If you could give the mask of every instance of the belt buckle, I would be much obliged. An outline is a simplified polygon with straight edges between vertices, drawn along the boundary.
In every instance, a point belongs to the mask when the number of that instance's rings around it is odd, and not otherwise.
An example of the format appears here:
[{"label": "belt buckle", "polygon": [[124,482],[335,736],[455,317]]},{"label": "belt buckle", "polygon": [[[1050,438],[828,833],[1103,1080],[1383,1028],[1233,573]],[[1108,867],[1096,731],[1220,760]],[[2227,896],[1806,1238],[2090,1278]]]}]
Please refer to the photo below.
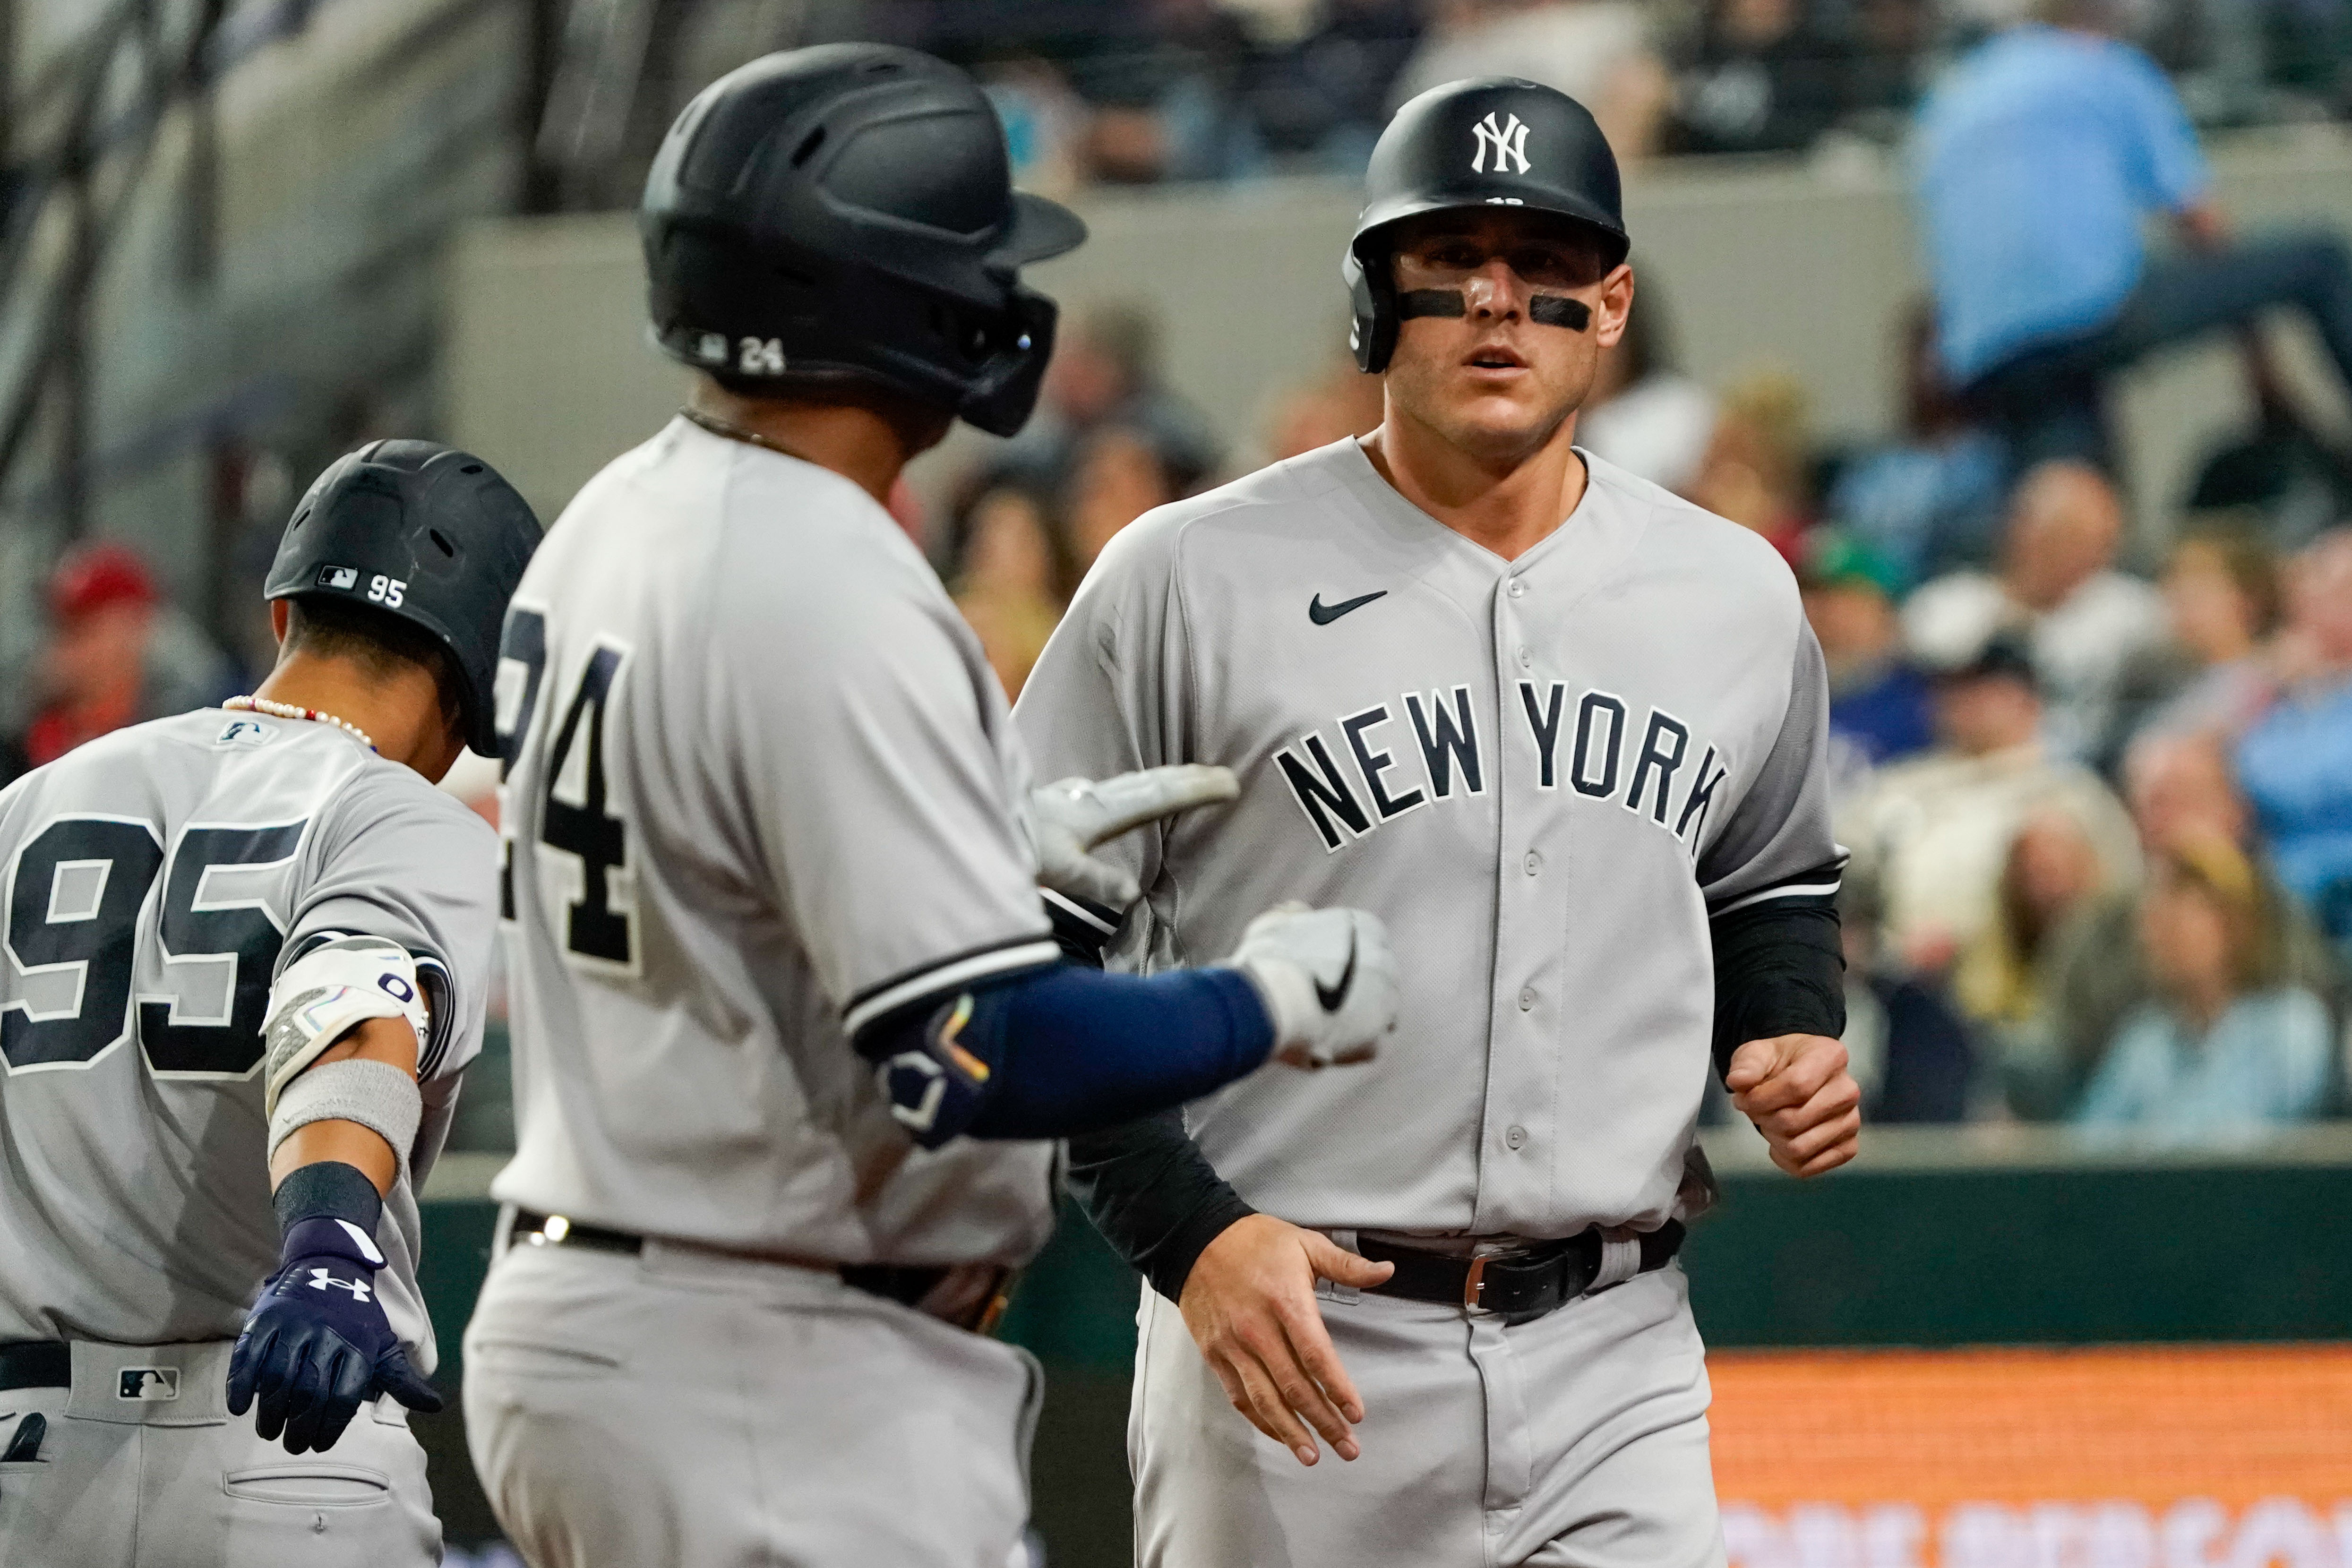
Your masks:
[{"label": "belt buckle", "polygon": [[1488,1259],[1486,1255],[1473,1255],[1465,1277],[1462,1304],[1465,1310],[1480,1310],[1484,1285],[1484,1273]]}]

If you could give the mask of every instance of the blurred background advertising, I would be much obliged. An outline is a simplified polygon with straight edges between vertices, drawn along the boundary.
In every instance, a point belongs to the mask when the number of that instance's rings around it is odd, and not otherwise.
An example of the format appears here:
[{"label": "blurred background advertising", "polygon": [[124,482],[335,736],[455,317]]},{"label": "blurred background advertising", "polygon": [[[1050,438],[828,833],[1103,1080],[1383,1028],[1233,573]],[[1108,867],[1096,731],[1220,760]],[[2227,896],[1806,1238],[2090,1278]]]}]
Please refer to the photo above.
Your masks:
[{"label": "blurred background advertising", "polygon": [[[1394,105],[1426,85],[1487,71],[1536,76],[1590,105],[1624,162],[1638,303],[1579,427],[1586,446],[1769,538],[1796,574],[1832,679],[1852,1049],[1873,1125],[1853,1169],[1803,1187],[1771,1174],[1750,1131],[1711,1103],[1702,1133],[1727,1193],[1685,1254],[1714,1366],[1716,1455],[1732,1561],[1754,1568],[2352,1566],[2352,0],[0,0],[0,783],[111,728],[250,691],[273,654],[258,584],[293,499],[331,457],[375,435],[432,435],[489,457],[551,520],[583,480],[677,408],[682,374],[646,342],[633,204],[661,132],[695,89],[771,48],[859,37],[923,47],[971,68],[997,108],[1019,183],[1077,205],[1093,242],[1034,271],[1065,315],[1039,416],[1009,442],[962,430],[915,466],[891,509],[934,561],[1009,692],[1017,690],[1088,564],[1141,512],[1378,423],[1380,386],[1351,368],[1338,267],[1370,146]],[[1122,1434],[1137,1282],[1075,1218],[1028,1276],[1006,1329],[1047,1360],[1052,1389],[1035,1463],[1037,1521],[1061,1565],[1129,1561]],[[505,1055],[493,1040],[429,1198],[428,1285],[452,1348],[488,1258],[488,1182],[513,1138]],[[501,1561],[453,1406],[423,1432],[457,1560]],[[446,787],[495,815],[495,766],[469,758]]]}]

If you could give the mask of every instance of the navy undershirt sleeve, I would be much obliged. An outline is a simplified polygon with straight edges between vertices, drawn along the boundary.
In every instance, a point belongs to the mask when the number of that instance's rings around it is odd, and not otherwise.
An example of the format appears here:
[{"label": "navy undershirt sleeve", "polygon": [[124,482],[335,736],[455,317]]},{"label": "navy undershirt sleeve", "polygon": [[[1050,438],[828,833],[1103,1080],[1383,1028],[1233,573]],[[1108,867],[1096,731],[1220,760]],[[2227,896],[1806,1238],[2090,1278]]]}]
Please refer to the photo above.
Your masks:
[{"label": "navy undershirt sleeve", "polygon": [[[1210,1243],[1234,1223],[1256,1212],[1217,1173],[1189,1134],[1181,1108],[1173,1108],[1068,1139],[1066,1184],[1072,1195],[1112,1248],[1170,1301],[1179,1301],[1194,1262]],[[1123,922],[1123,913],[1060,894],[1046,894],[1045,900],[1058,941],[1072,962],[1100,968],[1104,947]]]},{"label": "navy undershirt sleeve", "polygon": [[860,1053],[878,1064],[896,1114],[926,1147],[960,1134],[986,1139],[1054,1139],[1103,1129],[1196,1099],[1259,1067],[1273,1048],[1272,1024],[1252,982],[1236,969],[1186,969],[1144,977],[1059,965],[1023,972],[925,1006],[904,1009],[862,1030],[856,1042]]},{"label": "navy undershirt sleeve", "polygon": [[1713,1051],[1718,1078],[1727,1071],[1732,1054],[1746,1041],[1800,1032],[1840,1038],[1845,1026],[1843,957],[1839,919],[1833,905],[1826,899],[1764,903],[1716,918],[1709,924],[1717,980]]}]

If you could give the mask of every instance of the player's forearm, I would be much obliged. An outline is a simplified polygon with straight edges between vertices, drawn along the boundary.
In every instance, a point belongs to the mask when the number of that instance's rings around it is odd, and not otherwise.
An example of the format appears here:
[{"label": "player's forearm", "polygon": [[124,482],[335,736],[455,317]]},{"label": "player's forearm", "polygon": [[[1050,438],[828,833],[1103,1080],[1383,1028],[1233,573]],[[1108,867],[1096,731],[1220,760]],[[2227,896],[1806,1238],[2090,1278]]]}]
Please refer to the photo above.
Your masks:
[{"label": "player's forearm", "polygon": [[1003,999],[1005,1051],[1003,1088],[987,1099],[971,1130],[975,1137],[1013,1139],[1064,1136],[1093,1131],[1199,1098],[1264,1064],[1275,1043],[1271,1019],[1253,984],[1238,971],[1219,968],[1176,972],[1147,978],[1069,967],[1008,988]]},{"label": "player's forearm", "polygon": [[1185,1130],[1181,1110],[1170,1110],[1069,1141],[1068,1190],[1115,1251],[1171,1301],[1181,1301],[1186,1281],[1202,1252],[1232,1225],[1257,1212],[1221,1178]]},{"label": "player's forearm", "polygon": [[1713,1052],[1718,1074],[1727,1071],[1732,1054],[1747,1041],[1791,1035],[1842,1036],[1844,1026],[1843,960],[1838,917],[1833,909],[1808,904],[1766,902],[1717,917],[1710,925],[1716,976]]},{"label": "player's forearm", "polygon": [[[397,1176],[398,1155],[380,1132],[356,1122],[337,1118],[309,1123],[294,1130],[279,1144],[269,1163],[273,1187],[299,1167],[323,1162],[336,1162],[356,1168],[373,1184],[379,1195],[388,1192]],[[383,1063],[415,1076],[417,1054],[415,1033],[403,1019],[380,1018],[362,1021],[320,1056],[312,1068],[341,1061],[367,1060]]]},{"label": "player's forearm", "polygon": [[1199,1097],[1263,1064],[1274,1046],[1273,1024],[1250,979],[1234,969],[1188,969],[1144,978],[1061,965],[1013,977],[934,1006],[910,1009],[860,1034],[856,1049],[881,1065],[898,1116],[929,1147],[958,1134],[993,1139],[1052,1139],[1094,1131]]}]

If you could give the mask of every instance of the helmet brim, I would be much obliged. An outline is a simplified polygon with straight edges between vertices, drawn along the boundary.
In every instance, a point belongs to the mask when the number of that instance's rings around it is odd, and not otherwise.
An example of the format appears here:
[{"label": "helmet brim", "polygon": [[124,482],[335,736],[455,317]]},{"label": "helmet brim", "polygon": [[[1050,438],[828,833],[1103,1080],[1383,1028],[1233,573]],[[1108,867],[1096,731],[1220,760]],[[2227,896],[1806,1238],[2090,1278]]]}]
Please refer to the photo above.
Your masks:
[{"label": "helmet brim", "polygon": [[1593,232],[1609,246],[1612,267],[1629,256],[1632,243],[1624,229],[1597,204],[1572,194],[1519,200],[1502,207],[1480,196],[1447,192],[1401,198],[1378,204],[1360,214],[1359,230],[1350,248],[1360,259],[1368,263],[1374,249],[1383,244],[1390,230],[1405,220],[1434,213],[1459,211],[1503,211],[1532,213],[1567,220]]},{"label": "helmet brim", "polygon": [[1086,241],[1088,232],[1084,221],[1069,209],[1052,200],[1017,190],[1012,193],[1013,214],[1003,240],[991,252],[990,260],[994,264],[1017,266],[1044,260],[1072,251]]}]

